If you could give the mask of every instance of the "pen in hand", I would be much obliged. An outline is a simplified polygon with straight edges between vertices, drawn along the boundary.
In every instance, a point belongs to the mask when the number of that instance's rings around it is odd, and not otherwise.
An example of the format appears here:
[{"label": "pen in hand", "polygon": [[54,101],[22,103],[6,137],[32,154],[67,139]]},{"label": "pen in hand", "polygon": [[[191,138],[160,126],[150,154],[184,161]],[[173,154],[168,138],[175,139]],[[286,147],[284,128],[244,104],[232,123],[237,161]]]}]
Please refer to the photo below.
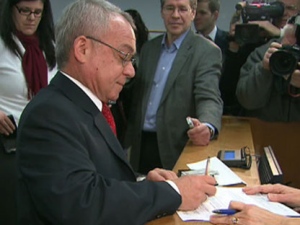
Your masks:
[{"label": "pen in hand", "polygon": [[212,211],[212,212],[216,214],[228,215],[232,215],[240,211],[233,209],[217,209]]},{"label": "pen in hand", "polygon": [[210,159],[210,157],[208,156],[206,164],[205,173],[205,175],[209,175]]}]

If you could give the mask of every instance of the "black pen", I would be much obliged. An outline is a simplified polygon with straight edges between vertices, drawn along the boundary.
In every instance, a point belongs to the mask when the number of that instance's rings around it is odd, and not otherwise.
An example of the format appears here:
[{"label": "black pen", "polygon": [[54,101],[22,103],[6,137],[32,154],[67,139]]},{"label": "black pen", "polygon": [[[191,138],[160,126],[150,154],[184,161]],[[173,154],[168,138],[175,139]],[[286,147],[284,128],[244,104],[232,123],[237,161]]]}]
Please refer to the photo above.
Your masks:
[{"label": "black pen", "polygon": [[228,215],[232,215],[240,211],[233,209],[217,209],[212,211],[212,212],[216,214]]}]

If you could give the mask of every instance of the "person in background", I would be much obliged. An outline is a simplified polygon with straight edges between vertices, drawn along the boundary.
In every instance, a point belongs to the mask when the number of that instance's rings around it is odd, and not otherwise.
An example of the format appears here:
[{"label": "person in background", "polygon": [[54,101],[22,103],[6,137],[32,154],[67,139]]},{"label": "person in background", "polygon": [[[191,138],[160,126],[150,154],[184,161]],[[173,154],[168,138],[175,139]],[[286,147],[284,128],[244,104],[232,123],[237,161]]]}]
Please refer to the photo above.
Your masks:
[{"label": "person in background", "polygon": [[[135,170],[145,174],[152,169],[159,167],[167,169],[172,169],[187,142],[190,138],[195,145],[208,145],[211,139],[217,136],[221,126],[222,102],[218,86],[221,69],[221,51],[215,44],[203,37],[196,34],[190,29],[195,16],[197,4],[197,0],[161,0],[161,13],[166,29],[166,33],[151,40],[144,45],[140,56],[140,60],[133,91],[132,109],[129,118],[126,136],[126,148],[130,149],[130,160]],[[185,119],[189,116],[193,118],[194,127],[190,130]]]},{"label": "person in background", "polygon": [[142,46],[148,41],[149,37],[149,31],[142,18],[142,17],[138,11],[134,9],[128,9],[124,11],[128,13],[132,16],[136,27],[135,31],[136,41],[136,48],[137,52],[135,57],[137,60],[136,65],[138,65],[139,60],[139,56],[141,52]]},{"label": "person in background", "polygon": [[198,0],[196,14],[194,21],[194,25],[197,33],[199,33],[206,37],[209,37],[221,50],[223,54],[225,51],[228,47],[228,32],[222,30],[216,26],[220,11],[220,1],[218,0]]},{"label": "person in background", "polygon": [[[247,115],[246,111],[242,105],[241,105],[236,96],[236,91],[238,80],[239,80],[241,67],[243,66],[251,52],[258,47],[263,45],[273,38],[278,38],[283,36],[283,28],[289,18],[297,13],[299,10],[300,0],[280,0],[284,5],[284,12],[282,17],[275,18],[271,21],[267,20],[261,21],[249,21],[250,24],[257,24],[260,26],[261,34],[263,34],[263,38],[256,43],[247,43],[243,44],[239,43],[235,40],[235,29],[237,24],[240,24],[241,16],[241,10],[237,10],[232,17],[230,24],[229,39],[228,49],[225,52],[222,75],[220,81],[220,89],[222,98],[224,102],[224,108],[223,113],[224,115],[243,116]],[[253,35],[257,36],[257,34],[253,34]]]},{"label": "person in background", "polygon": [[56,72],[55,68],[56,64],[54,44],[55,40],[54,35],[54,26],[50,0],[5,0],[2,4],[2,15],[0,21],[0,52],[1,50],[0,67],[0,133],[7,135],[11,134],[15,128],[7,115],[13,115],[17,125],[22,111],[26,105],[37,93],[41,88],[45,87]]},{"label": "person in background", "polygon": [[[127,127],[127,122],[131,106],[131,100],[133,95],[132,88],[134,82],[134,78],[127,79],[126,85],[123,88],[118,99],[115,104],[112,104],[111,110],[113,114],[114,118],[116,122],[117,136],[121,144],[124,146],[124,140]],[[136,47],[137,51],[135,56],[136,62],[134,66],[136,72],[138,66],[139,58],[140,53],[143,45],[148,41],[149,36],[149,32],[140,14],[137,10],[133,9],[128,9],[124,11],[129,13],[133,19],[136,28],[134,30],[136,38]]]},{"label": "person in background", "polygon": [[[46,86],[54,74],[56,65],[54,42],[54,29],[52,12],[49,0],[1,0],[0,33],[0,50],[1,54],[0,61],[0,158],[0,177],[3,182],[0,186],[0,223],[8,225],[15,224],[16,213],[15,202],[15,187],[16,183],[15,154],[6,155],[7,150],[3,144],[3,140],[13,133],[16,129],[21,113],[30,100],[38,93],[40,89]],[[15,120],[15,124],[10,120],[9,115]]]},{"label": "person in background", "polygon": [[[247,116],[255,117],[265,121],[276,122],[291,122],[300,121],[300,69],[297,67],[298,59],[294,68],[289,56],[279,56],[277,59],[275,53],[284,46],[299,46],[300,42],[300,23],[299,25],[300,13],[295,16],[291,17],[284,29],[284,36],[280,39],[273,39],[268,43],[254,50],[249,56],[246,62],[241,69],[240,77],[237,86],[236,94],[239,101],[244,108],[247,109]],[[288,68],[292,68],[290,72],[285,72],[283,71]],[[274,53],[274,61],[272,59]]]},{"label": "person in background", "polygon": [[[229,207],[238,210],[236,214],[229,216],[216,216],[218,215],[211,216],[210,221],[211,223],[220,225],[223,224],[229,224],[252,225],[270,225],[268,224],[277,225],[296,225],[300,224],[300,218],[291,218],[275,214],[268,211],[257,206],[245,204],[241,202],[231,202]],[[262,193],[267,195],[270,201],[275,202],[279,202],[287,205],[293,208],[298,212],[300,208],[300,190],[295,188],[290,187],[279,184],[274,185],[262,185],[254,187],[248,187],[243,189],[245,193],[250,195]]]},{"label": "person in background", "polygon": [[65,10],[57,23],[56,32],[56,53],[57,65],[59,70],[48,86],[39,92],[24,109],[19,123],[17,140],[18,198],[18,224],[42,225],[51,224],[77,225],[122,224],[139,225],[156,218],[169,214],[173,214],[177,209],[184,210],[196,209],[207,197],[216,194],[215,179],[209,176],[186,176],[178,178],[174,172],[158,168],[150,172],[145,180],[137,182],[136,175],[129,163],[123,150],[114,133],[113,119],[107,104],[110,100],[115,102],[127,78],[133,78],[135,72],[133,66],[136,49],[136,43],[133,20],[129,15],[107,1],[101,0],[78,0],[71,3]]}]

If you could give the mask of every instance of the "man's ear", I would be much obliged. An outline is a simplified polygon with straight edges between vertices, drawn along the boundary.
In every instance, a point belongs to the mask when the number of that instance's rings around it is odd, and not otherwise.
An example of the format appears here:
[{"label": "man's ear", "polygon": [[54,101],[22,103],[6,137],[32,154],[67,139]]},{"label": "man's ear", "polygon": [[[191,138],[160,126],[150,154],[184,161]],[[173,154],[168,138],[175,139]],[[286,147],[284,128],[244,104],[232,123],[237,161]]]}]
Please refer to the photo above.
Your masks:
[{"label": "man's ear", "polygon": [[213,15],[215,19],[216,22],[219,16],[219,11],[215,11],[213,14]]},{"label": "man's ear", "polygon": [[78,62],[82,63],[86,63],[84,62],[88,61],[89,52],[91,48],[91,44],[87,39],[85,36],[78,36],[74,41],[73,49],[74,51],[74,56]]}]

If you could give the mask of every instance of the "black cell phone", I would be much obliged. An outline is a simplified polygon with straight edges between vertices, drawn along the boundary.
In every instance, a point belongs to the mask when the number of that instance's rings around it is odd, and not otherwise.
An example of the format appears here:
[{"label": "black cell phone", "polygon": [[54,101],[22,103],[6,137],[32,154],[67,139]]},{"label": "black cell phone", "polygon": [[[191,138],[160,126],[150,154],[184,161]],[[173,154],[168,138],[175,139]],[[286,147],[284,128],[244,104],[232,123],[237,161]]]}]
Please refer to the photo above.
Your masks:
[{"label": "black cell phone", "polygon": [[17,128],[16,123],[13,116],[12,115],[8,115],[8,117],[14,125],[16,129],[15,129],[13,133],[9,135],[5,135],[1,134],[0,137],[0,141],[2,146],[1,147],[4,151],[5,153],[10,154],[15,153],[16,149],[16,144],[17,132]]}]

